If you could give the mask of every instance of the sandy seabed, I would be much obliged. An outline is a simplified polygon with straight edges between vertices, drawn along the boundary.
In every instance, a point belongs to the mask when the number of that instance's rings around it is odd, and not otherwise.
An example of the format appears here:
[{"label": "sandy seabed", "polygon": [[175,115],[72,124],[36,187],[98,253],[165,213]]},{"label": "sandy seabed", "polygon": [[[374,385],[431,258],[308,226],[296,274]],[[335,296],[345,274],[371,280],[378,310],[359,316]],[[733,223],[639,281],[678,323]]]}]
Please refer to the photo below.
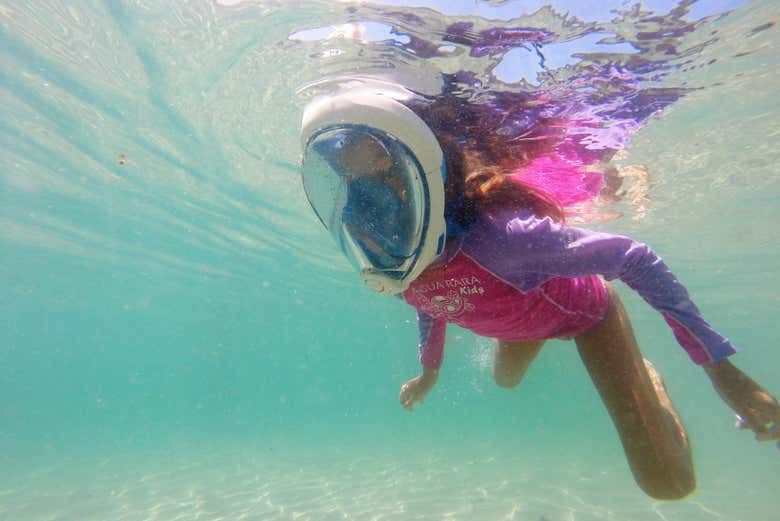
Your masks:
[{"label": "sandy seabed", "polygon": [[621,461],[601,468],[582,461],[541,461],[534,455],[499,456],[486,453],[390,451],[376,454],[360,450],[305,451],[233,450],[127,454],[95,460],[75,458],[54,464],[35,466],[0,477],[0,520],[39,521],[75,521],[296,520],[300,521],[355,520],[588,521],[593,520],[638,521],[651,520],[674,521],[724,520],[737,521],[769,521],[777,511],[778,497],[745,493],[744,484],[713,481],[710,491],[699,491],[682,502],[657,502],[641,494]]}]

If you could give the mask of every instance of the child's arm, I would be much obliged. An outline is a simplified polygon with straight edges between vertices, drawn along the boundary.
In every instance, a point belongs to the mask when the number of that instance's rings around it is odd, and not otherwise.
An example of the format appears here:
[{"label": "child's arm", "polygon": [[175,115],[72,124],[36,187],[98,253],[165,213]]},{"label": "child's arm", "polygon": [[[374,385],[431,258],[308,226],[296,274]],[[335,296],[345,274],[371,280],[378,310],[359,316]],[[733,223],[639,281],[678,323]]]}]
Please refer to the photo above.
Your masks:
[{"label": "child's arm", "polygon": [[609,279],[619,278],[642,296],[647,302],[661,313],[672,328],[676,338],[695,363],[702,365],[722,398],[762,440],[780,439],[780,406],[773,396],[726,359],[736,351],[731,343],[715,331],[703,318],[684,287],[661,259],[646,245],[625,237],[575,228],[527,214],[502,219],[493,217],[480,223],[483,228],[474,234],[481,239],[469,243],[467,252],[489,269],[522,290],[531,288],[552,276],[574,277],[598,273]]},{"label": "child's arm", "polygon": [[424,368],[426,368],[438,370],[442,364],[446,332],[446,320],[442,318],[435,318],[422,311],[417,310],[417,319],[419,335],[419,359]]},{"label": "child's arm", "polygon": [[702,365],[710,378],[716,390],[721,397],[739,416],[739,428],[749,428],[756,433],[756,437],[759,441],[780,440],[780,403],[766,390],[726,359],[716,363],[706,363]]},{"label": "child's arm", "polygon": [[422,372],[419,376],[408,381],[402,385],[400,393],[400,403],[404,409],[411,412],[415,403],[423,403],[425,398],[428,393],[435,385],[438,378],[439,369],[432,369],[424,367]]},{"label": "child's arm", "polygon": [[471,234],[479,238],[464,244],[464,251],[498,276],[524,292],[536,287],[553,276],[572,277],[599,274],[610,280],[618,278],[640,294],[650,305],[660,312],[672,329],[678,341],[695,363],[716,362],[733,354],[735,350],[730,341],[717,333],[703,318],[684,287],[661,259],[646,245],[625,237],[570,227],[550,220],[522,214],[513,218],[487,219],[479,223],[480,229]]},{"label": "child's arm", "polygon": [[419,376],[408,381],[401,387],[400,398],[401,405],[408,411],[412,411],[414,404],[423,402],[427,394],[434,386],[437,380],[439,369],[442,363],[446,330],[446,321],[441,318],[435,318],[423,312],[418,310],[417,315],[420,340],[419,347],[420,359],[423,369]]}]

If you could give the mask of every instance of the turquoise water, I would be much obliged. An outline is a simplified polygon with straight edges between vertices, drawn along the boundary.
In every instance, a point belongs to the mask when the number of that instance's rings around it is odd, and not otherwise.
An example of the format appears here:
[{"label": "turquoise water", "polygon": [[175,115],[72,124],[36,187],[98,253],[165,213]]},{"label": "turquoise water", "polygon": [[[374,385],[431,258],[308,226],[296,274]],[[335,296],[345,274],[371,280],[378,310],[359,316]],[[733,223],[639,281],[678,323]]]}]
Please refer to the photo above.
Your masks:
[{"label": "turquoise water", "polygon": [[[443,375],[427,402],[408,415],[397,403],[399,386],[417,373],[416,330],[412,308],[364,288],[308,208],[297,174],[299,120],[308,84],[326,75],[372,68],[412,69],[415,80],[485,61],[461,58],[424,60],[376,43],[403,11],[424,17],[412,35],[436,34],[446,22],[466,17],[487,27],[511,13],[521,26],[567,28],[570,56],[578,53],[576,29],[602,23],[611,30],[640,31],[652,22],[631,15],[572,9],[569,17],[517,3],[390,2],[364,5],[330,2],[185,2],[172,7],[152,2],[3,2],[0,12],[0,379],[0,520],[454,519],[481,520],[771,520],[777,517],[780,452],[732,428],[733,416],[675,341],[659,314],[620,286],[644,353],[659,368],[692,437],[699,484],[694,496],[671,504],[647,499],[633,482],[618,440],[571,342],[550,342],[517,390],[498,389],[491,380],[491,341],[451,327]],[[603,207],[587,226],[633,236],[653,245],[689,288],[708,320],[742,349],[734,363],[779,395],[777,336],[780,175],[778,171],[778,11],[774,2],[701,2],[693,3],[684,54],[658,86],[686,87],[686,94],[637,129],[615,164],[643,166],[651,176],[645,198]],[[486,79],[500,85],[530,75],[507,61]],[[358,20],[369,28],[358,38],[327,38],[335,26]],[[672,2],[645,3],[644,10],[669,13]],[[573,65],[559,61],[560,82]]]}]

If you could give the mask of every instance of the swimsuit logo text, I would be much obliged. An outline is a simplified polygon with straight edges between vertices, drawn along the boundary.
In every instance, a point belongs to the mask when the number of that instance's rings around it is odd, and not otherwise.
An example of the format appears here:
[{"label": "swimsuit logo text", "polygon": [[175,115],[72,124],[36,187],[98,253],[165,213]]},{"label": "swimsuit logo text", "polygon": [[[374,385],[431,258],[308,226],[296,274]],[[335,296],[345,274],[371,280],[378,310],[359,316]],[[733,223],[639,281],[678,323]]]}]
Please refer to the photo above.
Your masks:
[{"label": "swimsuit logo text", "polygon": [[[479,278],[475,276],[462,277],[424,283],[411,286],[417,299],[420,308],[430,315],[439,317],[443,316],[449,319],[453,319],[466,312],[474,310],[475,306],[468,301],[464,296],[473,295],[481,295],[485,293]],[[435,291],[436,295],[426,295]],[[447,292],[439,292],[443,289]]]}]

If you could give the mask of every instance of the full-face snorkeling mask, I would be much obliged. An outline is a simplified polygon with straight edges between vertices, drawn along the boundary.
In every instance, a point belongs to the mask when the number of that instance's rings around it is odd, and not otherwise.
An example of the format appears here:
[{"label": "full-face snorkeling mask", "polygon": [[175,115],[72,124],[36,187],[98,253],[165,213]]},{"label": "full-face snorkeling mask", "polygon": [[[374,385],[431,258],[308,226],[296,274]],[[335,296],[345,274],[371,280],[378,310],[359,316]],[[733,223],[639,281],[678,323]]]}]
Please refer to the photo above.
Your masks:
[{"label": "full-face snorkeling mask", "polygon": [[443,251],[446,236],[444,187],[445,165],[443,153],[432,131],[414,112],[401,102],[412,97],[412,92],[387,84],[364,84],[345,93],[317,98],[306,107],[303,115],[301,137],[303,148],[302,177],[307,198],[318,217],[370,288],[384,294],[400,294]]}]

